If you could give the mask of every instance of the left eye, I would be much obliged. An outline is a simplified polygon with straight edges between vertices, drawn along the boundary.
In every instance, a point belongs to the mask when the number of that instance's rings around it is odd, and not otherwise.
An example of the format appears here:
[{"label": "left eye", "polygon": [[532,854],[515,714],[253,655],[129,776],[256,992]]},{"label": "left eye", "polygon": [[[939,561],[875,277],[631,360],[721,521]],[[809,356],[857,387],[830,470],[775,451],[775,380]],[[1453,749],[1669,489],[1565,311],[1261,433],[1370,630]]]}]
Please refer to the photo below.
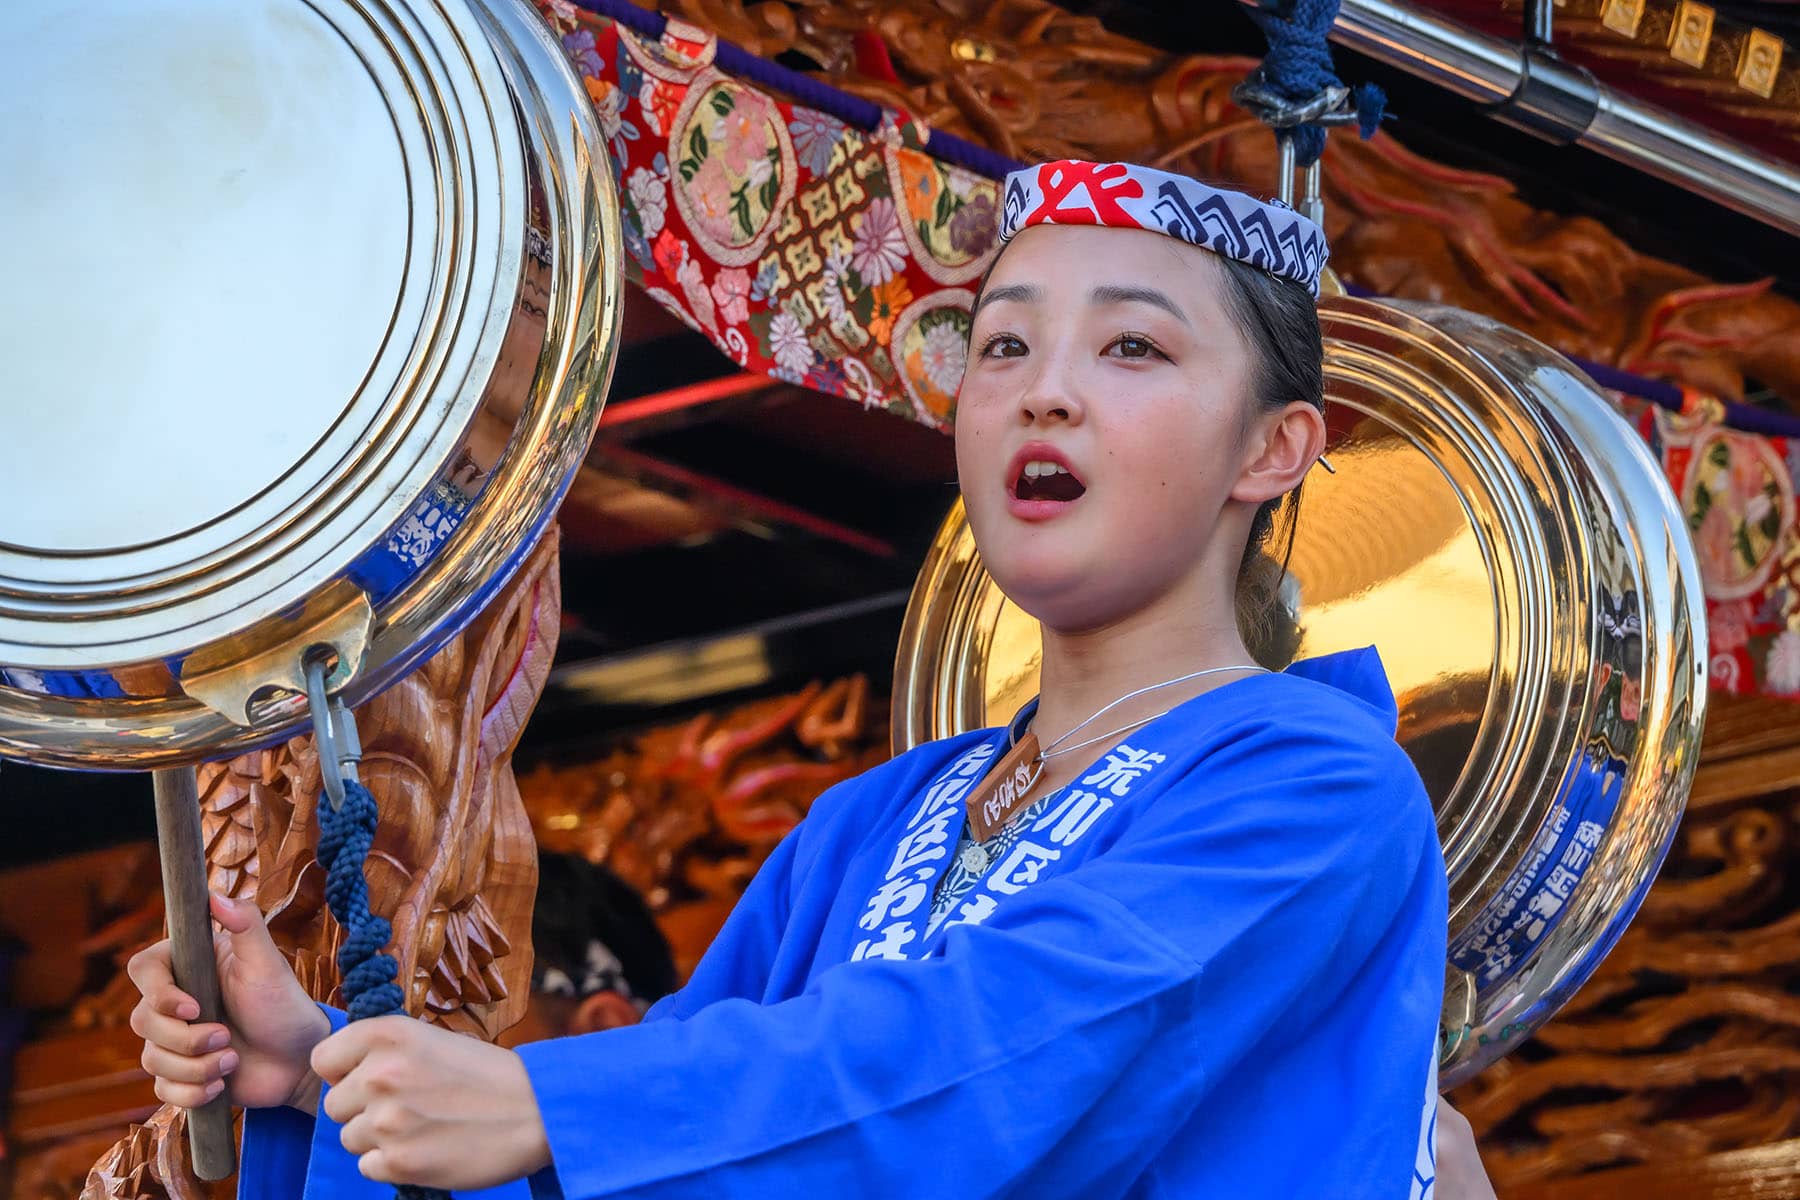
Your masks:
[{"label": "left eye", "polygon": [[1107,348],[1109,353],[1117,357],[1129,359],[1142,359],[1161,355],[1155,344],[1148,339],[1140,336],[1127,334],[1115,339]]}]

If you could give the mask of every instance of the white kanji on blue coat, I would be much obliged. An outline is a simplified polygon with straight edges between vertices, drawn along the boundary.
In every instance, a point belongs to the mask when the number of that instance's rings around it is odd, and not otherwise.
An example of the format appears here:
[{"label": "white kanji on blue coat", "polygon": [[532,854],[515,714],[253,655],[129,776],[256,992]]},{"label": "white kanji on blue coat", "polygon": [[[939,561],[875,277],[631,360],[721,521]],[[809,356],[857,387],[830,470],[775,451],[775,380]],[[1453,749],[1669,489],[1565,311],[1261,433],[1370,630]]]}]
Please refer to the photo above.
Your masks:
[{"label": "white kanji on blue coat", "polygon": [[1115,797],[1124,797],[1134,782],[1156,765],[1166,761],[1166,756],[1121,744],[1108,753],[1105,764],[1097,771],[1083,778],[1081,782],[1088,786],[1108,791]]},{"label": "white kanji on blue coat", "polygon": [[1033,825],[1033,832],[1049,831],[1050,840],[1061,846],[1068,847],[1081,838],[1098,819],[1113,806],[1113,800],[1094,792],[1076,790],[1071,792]]},{"label": "white kanji on blue coat", "polygon": [[865,930],[874,930],[890,919],[906,916],[919,908],[928,894],[931,871],[921,868],[911,876],[900,875],[886,881],[871,898],[866,911],[859,921],[859,925]]},{"label": "white kanji on blue coat", "polygon": [[930,788],[924,800],[907,824],[909,829],[917,826],[921,821],[958,806],[975,783],[978,776],[997,750],[996,745],[984,744],[973,749],[954,765],[949,772]]},{"label": "white kanji on blue coat", "polygon": [[1016,894],[1038,880],[1047,865],[1061,857],[1061,850],[1042,846],[1028,840],[1021,840],[996,870],[989,882],[991,890],[1004,894]]},{"label": "white kanji on blue coat", "polygon": [[997,902],[992,895],[980,894],[958,906],[955,911],[957,915],[947,922],[946,928],[961,925],[978,925],[985,921],[997,908]]},{"label": "white kanji on blue coat", "polygon": [[917,934],[910,922],[902,921],[888,925],[878,938],[864,940],[858,944],[852,955],[852,961],[880,958],[893,959],[906,959],[905,947],[917,939]]},{"label": "white kanji on blue coat", "polygon": [[886,874],[891,879],[921,864],[943,858],[948,854],[945,844],[950,838],[950,825],[952,818],[961,815],[949,809],[935,815],[901,838],[893,861]]}]

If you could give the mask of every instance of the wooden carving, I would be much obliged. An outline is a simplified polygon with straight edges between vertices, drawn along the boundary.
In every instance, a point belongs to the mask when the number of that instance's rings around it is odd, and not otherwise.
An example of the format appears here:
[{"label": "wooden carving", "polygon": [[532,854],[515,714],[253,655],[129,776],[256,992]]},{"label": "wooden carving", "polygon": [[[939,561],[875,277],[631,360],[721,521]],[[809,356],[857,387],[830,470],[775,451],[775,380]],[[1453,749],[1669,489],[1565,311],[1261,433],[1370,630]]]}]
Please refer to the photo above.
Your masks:
[{"label": "wooden carving", "polygon": [[[560,609],[557,533],[552,529],[504,591],[474,623],[417,671],[364,706],[357,715],[365,753],[361,774],[380,804],[380,826],[367,868],[374,910],[391,918],[409,1013],[490,1041],[523,1014],[531,971],[530,920],[536,885],[536,852],[510,764],[514,745],[547,677],[556,642]],[[213,890],[258,902],[305,987],[317,999],[339,1003],[335,954],[341,933],[323,903],[323,873],[314,856],[320,769],[309,736],[200,770],[208,864]],[[235,1182],[203,1185],[188,1170],[182,1112],[165,1107],[112,1148],[93,1169],[81,1194],[87,1200],[193,1200],[234,1195]],[[88,1007],[84,1020],[100,1024],[122,1022],[135,998],[127,982]]]},{"label": "wooden carving", "polygon": [[825,685],[815,682],[802,691],[648,731],[615,748],[595,762],[565,767],[539,766],[519,780],[539,843],[546,851],[574,854],[607,865],[646,897],[672,947],[678,972],[685,978],[762,862],[822,790],[888,757],[888,721],[885,703],[871,697],[867,680],[860,675]]},{"label": "wooden carving", "polygon": [[[1564,351],[1676,381],[1727,398],[1741,400],[1749,378],[1800,404],[1800,304],[1772,293],[1768,279],[1723,284],[1636,251],[1598,221],[1532,209],[1503,178],[1443,166],[1416,155],[1385,132],[1367,143],[1343,131],[1330,138],[1323,171],[1332,264],[1348,279],[1384,295],[1444,302],[1495,317]],[[1018,159],[1073,157],[1148,162],[1265,191],[1276,187],[1276,147],[1268,131],[1230,101],[1229,91],[1255,63],[1243,58],[1176,56],[1107,32],[1095,18],[1075,16],[1044,0],[853,0],[830,5],[787,0],[749,5],[737,0],[666,0],[662,7],[767,57],[792,49],[823,65],[833,83]]]}]

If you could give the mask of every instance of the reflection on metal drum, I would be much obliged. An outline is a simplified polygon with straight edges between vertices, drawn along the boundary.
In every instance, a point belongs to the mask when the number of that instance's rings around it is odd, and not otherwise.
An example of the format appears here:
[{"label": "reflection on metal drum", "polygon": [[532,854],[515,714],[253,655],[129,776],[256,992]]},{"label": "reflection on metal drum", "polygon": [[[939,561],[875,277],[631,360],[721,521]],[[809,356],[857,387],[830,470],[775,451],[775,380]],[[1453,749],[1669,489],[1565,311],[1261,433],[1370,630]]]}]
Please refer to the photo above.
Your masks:
[{"label": "reflection on metal drum", "polygon": [[[1540,1025],[1588,978],[1636,910],[1671,842],[1693,776],[1705,709],[1705,628],[1698,568],[1683,518],[1653,457],[1590,380],[1552,350],[1491,320],[1440,306],[1331,297],[1321,303],[1332,475],[1313,474],[1304,491],[1286,594],[1299,628],[1301,658],[1374,644],[1388,670],[1399,706],[1398,734],[1432,796],[1449,876],[1451,913],[1440,1081],[1453,1088]],[[918,579],[897,654],[893,714],[895,748],[1003,721],[1037,689],[1037,626],[992,585],[959,508],[948,518]]]}]

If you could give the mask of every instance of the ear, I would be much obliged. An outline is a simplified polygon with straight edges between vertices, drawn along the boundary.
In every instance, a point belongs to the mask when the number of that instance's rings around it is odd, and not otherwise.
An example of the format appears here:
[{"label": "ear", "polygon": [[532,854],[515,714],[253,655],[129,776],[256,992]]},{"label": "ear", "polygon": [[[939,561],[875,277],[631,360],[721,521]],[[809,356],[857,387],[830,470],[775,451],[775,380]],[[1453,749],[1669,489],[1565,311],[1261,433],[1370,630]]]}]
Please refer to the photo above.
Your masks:
[{"label": "ear", "polygon": [[635,1006],[618,992],[607,990],[589,995],[581,1001],[570,1023],[570,1036],[578,1035],[636,1024],[641,1018]]},{"label": "ear", "polygon": [[1310,403],[1298,401],[1254,418],[1245,441],[1245,456],[1239,476],[1230,494],[1232,499],[1258,505],[1290,492],[1300,484],[1324,450],[1326,434],[1323,414]]}]

